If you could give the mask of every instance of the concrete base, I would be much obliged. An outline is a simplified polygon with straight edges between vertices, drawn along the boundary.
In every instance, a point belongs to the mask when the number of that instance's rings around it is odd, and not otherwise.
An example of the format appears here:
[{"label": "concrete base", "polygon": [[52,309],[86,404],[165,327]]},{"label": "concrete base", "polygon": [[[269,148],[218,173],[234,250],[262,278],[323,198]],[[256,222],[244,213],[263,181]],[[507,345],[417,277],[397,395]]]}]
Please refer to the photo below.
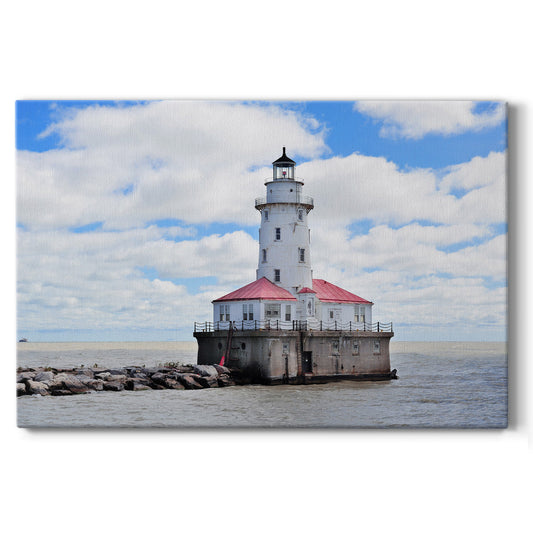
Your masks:
[{"label": "concrete base", "polygon": [[[314,383],[341,380],[381,380],[396,379],[395,371],[391,373],[390,364],[389,345],[393,332],[335,331],[245,330],[232,332],[231,344],[225,364],[229,368],[238,369],[253,382],[269,384],[295,383],[293,384]],[[194,332],[198,345],[198,364],[219,364],[228,346],[229,331]]]}]

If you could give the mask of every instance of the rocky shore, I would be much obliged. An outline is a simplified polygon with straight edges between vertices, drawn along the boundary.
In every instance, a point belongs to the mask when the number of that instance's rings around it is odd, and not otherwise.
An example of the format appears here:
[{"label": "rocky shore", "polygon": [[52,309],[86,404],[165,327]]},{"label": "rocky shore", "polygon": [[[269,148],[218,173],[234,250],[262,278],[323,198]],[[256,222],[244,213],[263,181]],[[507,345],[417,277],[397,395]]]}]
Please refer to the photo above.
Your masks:
[{"label": "rocky shore", "polygon": [[150,368],[135,366],[119,368],[57,368],[18,368],[17,373],[17,396],[32,395],[45,395],[62,396],[88,393],[98,391],[129,391],[175,389],[199,389],[237,385],[246,383],[244,378],[238,373],[220,365],[190,365],[168,364],[169,365]]}]

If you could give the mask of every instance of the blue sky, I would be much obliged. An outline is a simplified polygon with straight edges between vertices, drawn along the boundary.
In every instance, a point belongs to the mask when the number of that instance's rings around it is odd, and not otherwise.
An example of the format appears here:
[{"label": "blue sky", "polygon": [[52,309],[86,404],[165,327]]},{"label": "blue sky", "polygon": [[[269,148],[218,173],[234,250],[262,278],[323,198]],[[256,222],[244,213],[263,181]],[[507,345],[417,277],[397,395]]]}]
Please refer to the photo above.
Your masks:
[{"label": "blue sky", "polygon": [[506,260],[505,168],[507,142],[505,106],[497,102],[336,101],[332,102],[18,101],[16,111],[18,183],[18,335],[37,341],[70,340],[192,340],[192,322],[211,319],[211,300],[255,279],[259,217],[253,206],[255,197],[264,195],[264,180],[283,145],[298,165],[297,174],[305,179],[305,192],[316,199],[309,222],[313,236],[311,254],[315,277],[327,279],[374,302],[374,318],[394,322],[398,340],[505,340]]}]

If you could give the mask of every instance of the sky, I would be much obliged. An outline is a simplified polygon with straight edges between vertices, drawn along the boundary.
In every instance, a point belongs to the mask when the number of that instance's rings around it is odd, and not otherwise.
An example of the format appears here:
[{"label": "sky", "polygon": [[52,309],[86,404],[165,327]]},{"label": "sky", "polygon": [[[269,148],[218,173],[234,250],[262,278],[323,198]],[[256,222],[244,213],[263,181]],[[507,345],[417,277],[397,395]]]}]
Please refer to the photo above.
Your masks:
[{"label": "sky", "polygon": [[407,341],[506,341],[506,171],[507,141],[506,106],[500,102],[442,101],[161,101],[18,101],[16,107],[17,183],[17,335],[33,341],[142,341],[192,340],[193,322],[212,320],[212,300],[256,279],[260,215],[254,208],[254,198],[265,195],[264,182],[284,145],[297,164],[296,175],[304,180],[304,194],[314,197],[315,208],[309,216],[313,277],[325,279],[374,302],[373,321],[394,322],[395,339]]}]

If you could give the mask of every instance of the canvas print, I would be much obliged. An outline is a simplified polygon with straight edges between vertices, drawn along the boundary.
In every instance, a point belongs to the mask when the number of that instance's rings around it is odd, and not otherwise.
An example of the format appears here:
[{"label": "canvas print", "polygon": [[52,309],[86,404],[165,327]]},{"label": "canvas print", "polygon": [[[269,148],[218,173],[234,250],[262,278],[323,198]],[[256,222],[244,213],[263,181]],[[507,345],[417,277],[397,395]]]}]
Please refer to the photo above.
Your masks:
[{"label": "canvas print", "polygon": [[507,351],[506,204],[507,106],[501,101],[199,101],[27,101],[17,101],[17,417],[19,427],[124,427],[489,428],[507,427]]}]

